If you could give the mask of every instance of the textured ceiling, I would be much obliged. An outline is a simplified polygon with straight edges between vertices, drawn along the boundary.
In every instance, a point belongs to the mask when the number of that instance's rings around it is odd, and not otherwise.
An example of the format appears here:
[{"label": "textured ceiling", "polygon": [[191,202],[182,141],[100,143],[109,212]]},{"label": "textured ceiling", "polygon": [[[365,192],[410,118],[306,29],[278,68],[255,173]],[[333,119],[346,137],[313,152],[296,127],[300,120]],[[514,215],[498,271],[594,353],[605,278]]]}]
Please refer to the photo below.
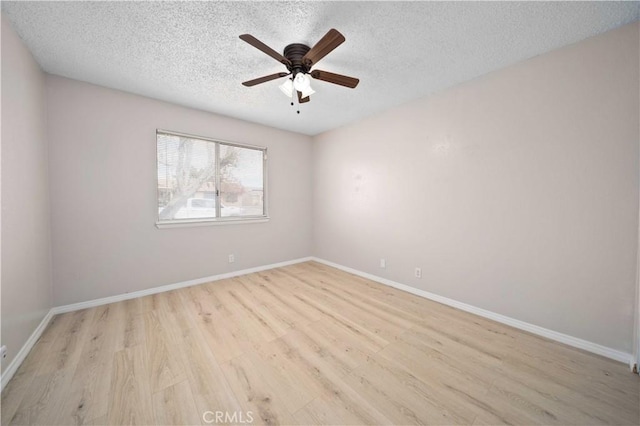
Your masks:
[{"label": "textured ceiling", "polygon": [[[413,99],[433,93],[508,65],[583,39],[638,19],[639,2],[242,2],[2,2],[2,10],[46,72],[288,130],[314,135]],[[243,81],[286,70],[283,65],[240,40],[239,34],[250,33],[277,51],[294,42],[313,44],[331,28],[336,28],[346,36],[346,42],[321,61],[316,68],[361,78],[360,86],[353,90],[319,81],[312,81],[316,93],[310,103],[302,104],[300,116],[278,89],[279,79],[250,88],[240,85]]]}]

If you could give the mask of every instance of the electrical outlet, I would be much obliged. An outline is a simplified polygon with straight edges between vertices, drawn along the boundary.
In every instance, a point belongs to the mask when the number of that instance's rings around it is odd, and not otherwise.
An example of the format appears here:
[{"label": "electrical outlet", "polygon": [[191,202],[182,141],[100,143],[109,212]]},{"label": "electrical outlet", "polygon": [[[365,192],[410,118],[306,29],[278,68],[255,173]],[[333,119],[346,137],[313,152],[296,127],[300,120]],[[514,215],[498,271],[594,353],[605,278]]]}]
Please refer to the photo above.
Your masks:
[{"label": "electrical outlet", "polygon": [[382,258],[380,260],[380,268],[386,268],[386,259]]},{"label": "electrical outlet", "polygon": [[235,262],[235,258],[234,254],[229,254],[228,258],[228,262],[230,263],[234,263]]},{"label": "electrical outlet", "polygon": [[422,273],[421,268],[416,267],[414,273],[414,274],[416,278],[420,278],[422,277]]},{"label": "electrical outlet", "polygon": [[5,359],[6,359],[7,355],[7,349],[6,345],[2,345],[0,348],[0,358]]}]

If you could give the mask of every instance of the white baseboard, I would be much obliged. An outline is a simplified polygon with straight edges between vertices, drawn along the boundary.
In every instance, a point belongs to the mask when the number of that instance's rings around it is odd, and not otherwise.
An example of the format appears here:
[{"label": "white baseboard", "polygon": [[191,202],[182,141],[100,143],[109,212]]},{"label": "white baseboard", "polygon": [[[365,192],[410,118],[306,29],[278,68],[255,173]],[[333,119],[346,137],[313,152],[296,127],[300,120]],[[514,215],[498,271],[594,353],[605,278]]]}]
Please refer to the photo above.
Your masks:
[{"label": "white baseboard", "polygon": [[51,309],[45,316],[27,340],[2,374],[0,381],[0,391],[4,390],[5,386],[9,382],[27,356],[44,331],[54,315]]},{"label": "white baseboard", "polygon": [[112,303],[136,298],[159,293],[206,283],[262,271],[281,267],[312,260],[312,257],[306,257],[297,259],[230,272],[181,282],[147,289],[143,290],[96,299],[88,301],[65,305],[52,308],[53,314],[59,314],[99,306]]},{"label": "white baseboard", "polygon": [[380,283],[410,293],[468,312],[538,335],[618,361],[626,363],[632,366],[635,362],[632,354],[627,353],[528,323],[438,295],[384,278],[380,277],[322,259],[315,257],[306,257],[288,261],[255,267],[167,285],[88,301],[55,307],[48,312],[3,373],[0,380],[0,391],[4,389],[50,322],[55,315],[145,296],[248,274],[304,262],[309,261],[315,261]]},{"label": "white baseboard", "polygon": [[380,277],[319,258],[313,257],[314,261],[327,265],[400,290],[416,295],[486,318],[559,342],[597,354],[620,362],[627,363],[632,368],[634,363],[634,359],[632,354],[621,351],[588,341],[538,326],[464,303],[387,279]]},{"label": "white baseboard", "polygon": [[51,308],[45,317],[34,331],[4,372],[1,377],[0,382],[1,383],[0,392],[11,379],[41,335],[50,321],[55,315],[122,301],[192,286],[248,274],[281,267],[312,260],[312,257],[306,257],[297,259],[230,272],[197,279],[190,280],[129,293],[121,294],[93,300],[60,306]]}]

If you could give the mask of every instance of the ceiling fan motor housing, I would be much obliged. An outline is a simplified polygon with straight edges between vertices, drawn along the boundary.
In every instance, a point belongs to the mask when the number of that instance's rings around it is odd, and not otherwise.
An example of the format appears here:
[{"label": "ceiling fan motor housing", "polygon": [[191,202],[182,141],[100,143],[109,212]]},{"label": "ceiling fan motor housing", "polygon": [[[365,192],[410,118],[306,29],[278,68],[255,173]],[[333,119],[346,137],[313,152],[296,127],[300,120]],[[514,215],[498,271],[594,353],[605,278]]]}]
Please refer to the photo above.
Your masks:
[{"label": "ceiling fan motor housing", "polygon": [[304,64],[302,59],[305,55],[311,48],[305,44],[295,43],[287,45],[284,49],[283,56],[287,58],[291,62],[291,66],[287,66],[288,70],[295,76],[299,72],[308,73],[310,69],[310,65]]}]

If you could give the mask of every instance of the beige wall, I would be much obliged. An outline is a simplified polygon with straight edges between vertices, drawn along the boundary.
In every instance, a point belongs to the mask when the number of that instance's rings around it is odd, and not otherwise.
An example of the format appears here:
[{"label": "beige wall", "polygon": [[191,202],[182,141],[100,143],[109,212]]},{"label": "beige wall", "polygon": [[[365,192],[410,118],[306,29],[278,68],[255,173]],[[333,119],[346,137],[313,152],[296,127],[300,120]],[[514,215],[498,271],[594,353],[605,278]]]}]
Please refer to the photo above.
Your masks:
[{"label": "beige wall", "polygon": [[13,30],[6,18],[2,15],[1,44],[2,73],[1,129],[2,149],[1,173],[2,189],[1,198],[2,218],[1,231],[2,239],[1,262],[1,342],[8,347],[8,356],[2,363],[2,371],[6,368],[51,307],[51,253],[47,151],[44,73]]},{"label": "beige wall", "polygon": [[[311,137],[270,128],[59,77],[46,76],[49,121],[52,228],[54,304],[59,305],[89,300],[311,255]],[[267,223],[163,229],[154,227],[157,214],[156,183],[156,128],[268,147],[268,198],[271,220]],[[235,253],[235,263],[229,265],[227,256]]]},{"label": "beige wall", "polygon": [[[314,142],[314,254],[322,258],[537,325],[631,353],[635,288],[636,251],[638,242],[639,38],[637,23],[527,61],[348,126],[317,136]],[[413,271],[418,265],[423,271],[423,279],[414,278]],[[387,269],[378,268],[379,258],[387,258]]]}]

